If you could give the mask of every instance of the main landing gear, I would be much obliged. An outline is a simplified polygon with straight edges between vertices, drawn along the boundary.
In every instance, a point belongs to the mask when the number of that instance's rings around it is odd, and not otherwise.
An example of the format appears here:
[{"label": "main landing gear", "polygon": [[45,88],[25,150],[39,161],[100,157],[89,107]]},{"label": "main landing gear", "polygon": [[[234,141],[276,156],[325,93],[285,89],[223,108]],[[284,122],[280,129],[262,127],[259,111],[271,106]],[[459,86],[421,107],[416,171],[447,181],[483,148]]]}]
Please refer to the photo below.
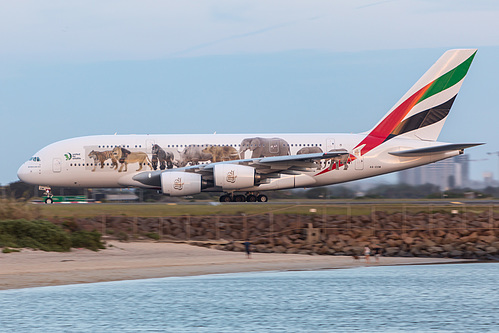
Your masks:
[{"label": "main landing gear", "polygon": [[240,195],[242,194],[237,195],[231,194],[225,194],[220,197],[220,202],[268,202],[268,198],[267,196],[263,194],[258,194],[248,193],[245,195]]}]

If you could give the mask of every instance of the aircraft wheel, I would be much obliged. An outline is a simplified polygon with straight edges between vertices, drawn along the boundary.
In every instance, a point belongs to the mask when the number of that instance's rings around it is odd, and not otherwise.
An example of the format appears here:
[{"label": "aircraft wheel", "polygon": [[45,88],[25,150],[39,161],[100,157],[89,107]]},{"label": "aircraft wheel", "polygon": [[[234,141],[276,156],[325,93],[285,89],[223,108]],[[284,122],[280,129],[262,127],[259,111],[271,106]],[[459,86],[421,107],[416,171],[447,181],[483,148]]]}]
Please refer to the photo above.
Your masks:
[{"label": "aircraft wheel", "polygon": [[221,202],[231,202],[232,200],[231,196],[227,195],[222,195],[219,200]]},{"label": "aircraft wheel", "polygon": [[245,196],[241,195],[238,195],[234,196],[234,202],[245,202],[245,198],[246,200]]},{"label": "aircraft wheel", "polygon": [[45,200],[45,204],[52,204],[53,203],[53,199],[51,198],[46,198]]},{"label": "aircraft wheel", "polygon": [[257,198],[258,202],[268,202],[268,197],[265,195],[259,195]]},{"label": "aircraft wheel", "polygon": [[247,196],[246,199],[247,202],[255,202],[257,201],[257,197],[255,195],[251,195],[251,194]]}]

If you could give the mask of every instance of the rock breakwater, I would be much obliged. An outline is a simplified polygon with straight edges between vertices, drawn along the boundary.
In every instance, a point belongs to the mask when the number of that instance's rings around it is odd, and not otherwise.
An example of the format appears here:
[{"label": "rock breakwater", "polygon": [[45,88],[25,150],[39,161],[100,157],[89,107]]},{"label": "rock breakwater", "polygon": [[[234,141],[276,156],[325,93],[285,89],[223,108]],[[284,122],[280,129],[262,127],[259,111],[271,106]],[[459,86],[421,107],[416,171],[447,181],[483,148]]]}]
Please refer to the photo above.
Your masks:
[{"label": "rock breakwater", "polygon": [[384,256],[423,257],[440,257],[499,260],[499,214],[488,211],[477,213],[470,212],[457,214],[443,213],[420,213],[408,214],[377,211],[369,215],[350,216],[344,215],[318,215],[270,214],[247,216],[192,216],[170,217],[119,217],[103,216],[96,218],[57,219],[52,221],[65,227],[89,230],[96,230],[108,237],[125,240],[150,238],[174,241],[188,241],[195,244],[230,251],[244,251],[243,241],[250,240],[254,252],[332,255],[362,255],[364,246],[377,247],[382,248]]}]

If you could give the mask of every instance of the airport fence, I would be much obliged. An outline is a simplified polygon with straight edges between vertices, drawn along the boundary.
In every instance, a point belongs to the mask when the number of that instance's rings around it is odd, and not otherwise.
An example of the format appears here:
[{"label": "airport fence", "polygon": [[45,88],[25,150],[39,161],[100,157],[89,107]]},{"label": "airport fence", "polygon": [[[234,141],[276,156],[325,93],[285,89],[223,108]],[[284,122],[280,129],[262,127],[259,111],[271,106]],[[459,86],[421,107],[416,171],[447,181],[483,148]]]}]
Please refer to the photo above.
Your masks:
[{"label": "airport fence", "polygon": [[[145,217],[113,216],[105,215],[93,217],[50,218],[54,222],[68,228],[79,228],[87,230],[96,230],[105,236],[111,237],[125,234],[134,240],[150,236],[159,240],[204,241],[241,241],[245,240],[274,242],[275,238],[285,235],[300,235],[310,242],[323,240],[332,234],[336,235],[344,233],[360,233],[367,237],[376,238],[391,232],[406,234],[413,232],[425,232],[430,236],[435,233],[450,232],[481,232],[488,231],[490,235],[497,236],[499,231],[499,205],[468,205],[464,204],[442,205],[389,205],[378,204],[374,205],[295,205],[291,207],[278,208],[269,212],[259,214],[219,215],[194,215]],[[303,213],[296,213],[298,206]]]}]

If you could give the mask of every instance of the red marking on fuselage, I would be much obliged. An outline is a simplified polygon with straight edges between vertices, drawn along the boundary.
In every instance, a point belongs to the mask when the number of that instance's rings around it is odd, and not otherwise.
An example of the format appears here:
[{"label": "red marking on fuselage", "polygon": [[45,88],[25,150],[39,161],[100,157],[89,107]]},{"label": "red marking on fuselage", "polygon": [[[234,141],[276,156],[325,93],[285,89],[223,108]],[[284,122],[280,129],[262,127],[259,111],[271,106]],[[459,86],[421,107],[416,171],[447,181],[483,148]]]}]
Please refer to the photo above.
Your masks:
[{"label": "red marking on fuselage", "polygon": [[[333,170],[337,168],[336,167],[338,164],[338,168],[344,166],[345,164],[341,162],[337,163],[334,163],[327,167],[317,174],[314,176],[318,176],[325,173]],[[347,162],[348,163],[349,163],[353,162],[356,158],[354,155],[350,154],[348,159]]]},{"label": "red marking on fuselage", "polygon": [[386,139],[401,122],[419,101],[433,83],[433,81],[422,88],[407,99],[396,108],[358,144],[356,145],[354,149],[364,144],[365,144],[361,151],[361,155],[365,154],[378,146],[386,140]]},{"label": "red marking on fuselage", "polygon": [[[387,116],[358,144],[353,148],[355,149],[363,145],[365,145],[360,152],[360,156],[365,154],[383,143],[386,139],[401,122],[418,102],[435,81],[434,80],[419,90],[404,101]],[[314,176],[319,176],[335,169],[336,162],[334,168],[328,167],[319,172]],[[350,155],[349,162],[353,161],[357,158],[353,155]],[[341,167],[343,164],[339,163]]]}]

